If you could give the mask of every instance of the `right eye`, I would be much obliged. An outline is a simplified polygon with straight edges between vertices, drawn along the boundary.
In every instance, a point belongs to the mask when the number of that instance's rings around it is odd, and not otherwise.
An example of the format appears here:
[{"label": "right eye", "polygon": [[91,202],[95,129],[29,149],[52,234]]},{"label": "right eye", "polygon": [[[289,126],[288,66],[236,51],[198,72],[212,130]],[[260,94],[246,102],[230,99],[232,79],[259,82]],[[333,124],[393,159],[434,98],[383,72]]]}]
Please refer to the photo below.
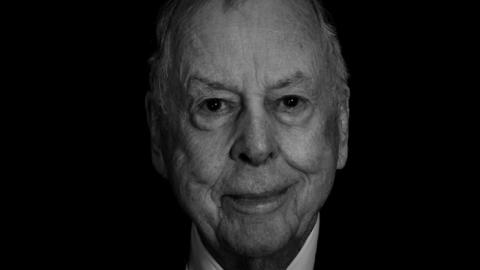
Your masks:
[{"label": "right eye", "polygon": [[229,117],[234,114],[238,109],[239,104],[233,100],[221,98],[206,98],[199,101],[192,109],[192,120],[194,125],[198,128],[204,130],[211,130],[217,128],[226,123],[233,118]]},{"label": "right eye", "polygon": [[211,98],[204,101],[199,105],[201,105],[201,109],[203,109],[207,110],[211,112],[217,112],[221,110],[225,105],[223,101],[219,99],[215,98]]},{"label": "right eye", "polygon": [[220,116],[228,113],[233,110],[233,106],[232,102],[223,99],[217,98],[208,98],[199,103],[197,108],[199,113],[208,116]]}]

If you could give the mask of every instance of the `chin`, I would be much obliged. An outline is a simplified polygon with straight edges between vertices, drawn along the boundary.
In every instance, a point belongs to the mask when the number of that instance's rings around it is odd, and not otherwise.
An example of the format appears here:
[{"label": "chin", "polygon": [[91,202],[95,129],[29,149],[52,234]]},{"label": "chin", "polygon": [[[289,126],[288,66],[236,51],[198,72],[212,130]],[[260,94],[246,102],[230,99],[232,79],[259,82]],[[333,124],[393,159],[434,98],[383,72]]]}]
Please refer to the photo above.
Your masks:
[{"label": "chin", "polygon": [[246,215],[227,218],[222,221],[217,231],[217,238],[223,246],[225,246],[234,253],[241,256],[252,257],[256,258],[261,257],[265,257],[274,254],[288,245],[294,234],[290,225],[285,217],[281,215],[251,216]]}]

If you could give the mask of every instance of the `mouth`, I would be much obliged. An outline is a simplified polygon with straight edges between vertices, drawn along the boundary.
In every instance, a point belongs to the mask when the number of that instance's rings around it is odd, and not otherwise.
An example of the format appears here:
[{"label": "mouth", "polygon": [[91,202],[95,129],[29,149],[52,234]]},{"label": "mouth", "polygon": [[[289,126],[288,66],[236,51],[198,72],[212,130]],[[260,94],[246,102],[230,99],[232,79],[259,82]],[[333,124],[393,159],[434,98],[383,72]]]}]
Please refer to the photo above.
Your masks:
[{"label": "mouth", "polygon": [[282,206],[288,197],[291,186],[288,186],[283,188],[265,192],[259,193],[231,194],[229,194],[222,196],[222,205],[225,207],[240,213],[252,215],[253,214],[267,214],[274,211]]}]

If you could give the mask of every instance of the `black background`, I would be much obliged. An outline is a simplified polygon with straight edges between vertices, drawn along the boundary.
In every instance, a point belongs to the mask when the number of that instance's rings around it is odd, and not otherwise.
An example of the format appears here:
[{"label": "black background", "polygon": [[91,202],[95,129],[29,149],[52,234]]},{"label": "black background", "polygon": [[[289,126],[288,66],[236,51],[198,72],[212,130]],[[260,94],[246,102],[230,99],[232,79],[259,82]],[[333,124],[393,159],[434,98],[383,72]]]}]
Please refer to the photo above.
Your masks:
[{"label": "black background", "polygon": [[[29,69],[42,71],[38,79],[47,82],[47,89],[32,89],[33,96],[40,95],[44,112],[29,116],[41,121],[35,127],[29,141],[40,148],[34,152],[35,164],[34,174],[41,170],[43,180],[35,181],[31,189],[40,198],[27,206],[35,214],[25,228],[34,240],[29,250],[43,250],[38,260],[48,265],[69,266],[73,265],[141,268],[151,266],[163,269],[166,262],[174,262],[181,270],[188,255],[189,223],[172,196],[168,183],[157,174],[151,164],[144,98],[148,88],[148,59],[155,49],[155,21],[161,2],[151,4],[143,3],[88,4],[29,7],[25,19],[27,26],[22,33],[30,37],[25,43],[24,54],[40,57]],[[443,215],[455,211],[443,198],[449,195],[443,193],[449,173],[442,169],[448,162],[440,155],[436,124],[451,121],[450,116],[436,109],[442,106],[439,88],[431,86],[439,48],[432,41],[438,21],[432,20],[430,7],[410,4],[406,6],[385,1],[323,1],[337,30],[344,57],[351,77],[349,158],[346,167],[338,172],[333,190],[321,213],[321,225],[317,261],[322,266],[362,266],[378,268],[418,265],[428,266],[442,261],[449,237]]]}]

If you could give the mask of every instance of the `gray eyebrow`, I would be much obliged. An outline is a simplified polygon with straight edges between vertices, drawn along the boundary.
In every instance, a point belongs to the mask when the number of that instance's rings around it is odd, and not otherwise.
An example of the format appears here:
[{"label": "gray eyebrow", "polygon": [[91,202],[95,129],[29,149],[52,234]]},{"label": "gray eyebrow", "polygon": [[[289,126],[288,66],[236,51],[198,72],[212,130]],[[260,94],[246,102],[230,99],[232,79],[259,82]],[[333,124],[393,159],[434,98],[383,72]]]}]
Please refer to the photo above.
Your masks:
[{"label": "gray eyebrow", "polygon": [[220,82],[209,79],[196,74],[191,76],[188,81],[189,88],[192,82],[197,81],[203,84],[209,88],[209,89],[216,90],[228,90],[234,92],[238,92],[238,87]]},{"label": "gray eyebrow", "polygon": [[[302,83],[311,81],[311,78],[307,76],[301,71],[297,71],[292,75],[286,77],[266,87],[267,90],[276,90],[294,86],[298,85]],[[188,88],[190,88],[191,83],[195,81],[199,82],[207,87],[212,90],[225,90],[234,92],[238,92],[239,88],[236,86],[212,80],[208,78],[195,74],[190,77],[188,81]]]},{"label": "gray eyebrow", "polygon": [[266,87],[268,91],[269,90],[275,90],[290,87],[295,86],[304,82],[312,81],[311,80],[311,78],[307,76],[302,72],[301,71],[297,71],[292,75],[285,78],[281,79],[273,84]]}]

